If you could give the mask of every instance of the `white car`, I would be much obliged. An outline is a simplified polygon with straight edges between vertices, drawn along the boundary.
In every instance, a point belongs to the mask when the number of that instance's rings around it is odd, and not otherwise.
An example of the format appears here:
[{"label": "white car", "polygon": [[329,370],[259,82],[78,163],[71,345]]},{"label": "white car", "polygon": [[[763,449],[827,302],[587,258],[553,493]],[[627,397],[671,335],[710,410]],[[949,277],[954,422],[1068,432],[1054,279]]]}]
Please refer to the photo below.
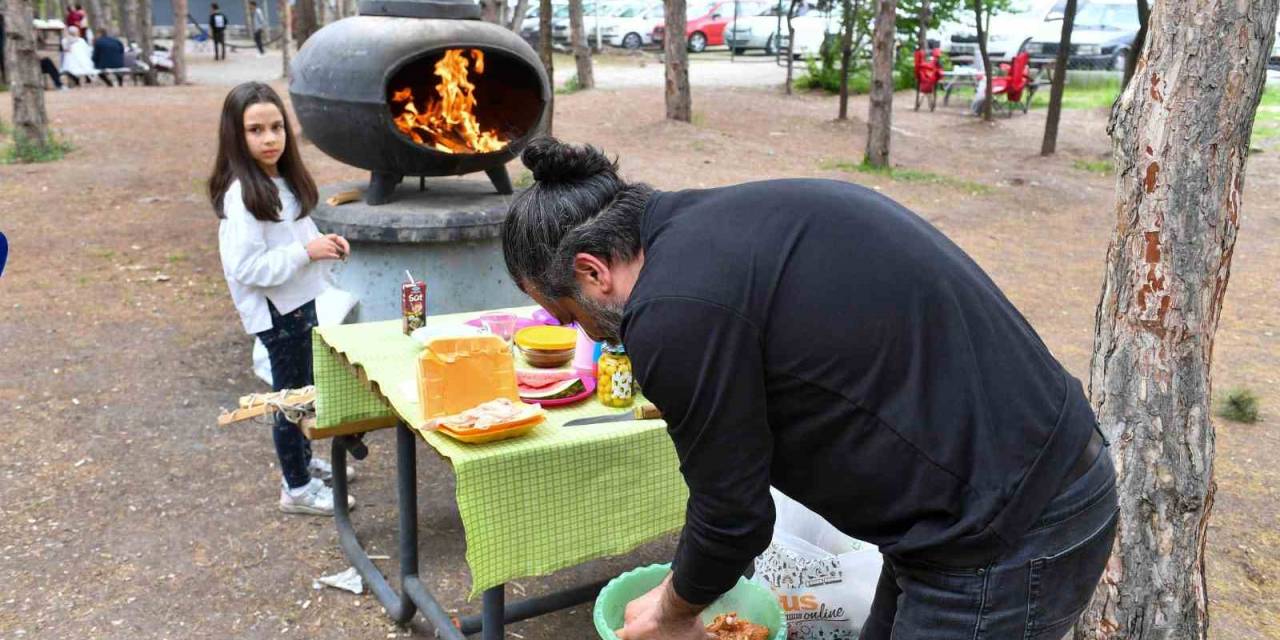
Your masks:
[{"label": "white car", "polygon": [[636,49],[653,44],[652,33],[655,26],[664,20],[664,7],[662,3],[643,2],[619,5],[610,15],[604,17],[601,21],[603,39],[609,45],[626,49]]},{"label": "white car", "polygon": [[[1123,70],[1140,26],[1136,5],[1129,0],[1085,0],[1078,5],[1071,37],[1071,49],[1068,61],[1069,68]],[[1048,64],[1056,59],[1061,36],[1062,21],[1056,20],[1051,22],[1046,22],[1025,47],[1030,56],[1033,65]]]},{"label": "white car", "polygon": [[[797,59],[820,55],[822,46],[828,37],[839,37],[841,28],[841,17],[842,13],[838,8],[828,11],[811,11],[801,16],[792,19],[792,26],[795,30],[795,44],[792,48],[793,57]],[[784,18],[783,32],[777,38],[781,47],[786,48],[788,44],[788,37]]]},{"label": "white car", "polygon": [[[995,14],[990,19],[987,48],[989,57],[993,65],[1003,62],[1009,62],[1038,31],[1044,24],[1058,24],[1060,29],[1061,22],[1047,23],[1056,0],[1013,0],[1008,11]],[[968,64],[974,61],[979,51],[976,23],[973,11],[959,8],[956,15],[957,20],[940,25],[939,38],[943,52],[954,61]]]},{"label": "white car", "polygon": [[[758,15],[746,15],[730,21],[724,30],[725,44],[738,55],[750,49],[763,49],[766,55],[773,55],[780,44],[785,38],[778,35],[787,33],[787,13],[790,8],[790,1],[782,0]],[[797,13],[792,20],[793,26],[799,18],[818,12],[817,7],[811,4],[802,4],[797,7]],[[797,27],[797,34],[803,26],[813,26],[802,23]]]}]

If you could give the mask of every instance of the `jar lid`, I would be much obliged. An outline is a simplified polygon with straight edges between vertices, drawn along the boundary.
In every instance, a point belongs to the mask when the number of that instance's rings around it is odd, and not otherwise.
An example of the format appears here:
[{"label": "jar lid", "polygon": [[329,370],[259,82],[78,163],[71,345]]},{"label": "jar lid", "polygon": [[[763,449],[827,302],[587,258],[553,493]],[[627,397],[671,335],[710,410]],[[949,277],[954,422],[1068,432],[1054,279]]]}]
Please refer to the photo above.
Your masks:
[{"label": "jar lid", "polygon": [[534,326],[522,329],[515,334],[514,339],[515,343],[522,348],[528,349],[557,351],[571,349],[575,347],[577,340],[577,333],[573,328],[558,326]]}]

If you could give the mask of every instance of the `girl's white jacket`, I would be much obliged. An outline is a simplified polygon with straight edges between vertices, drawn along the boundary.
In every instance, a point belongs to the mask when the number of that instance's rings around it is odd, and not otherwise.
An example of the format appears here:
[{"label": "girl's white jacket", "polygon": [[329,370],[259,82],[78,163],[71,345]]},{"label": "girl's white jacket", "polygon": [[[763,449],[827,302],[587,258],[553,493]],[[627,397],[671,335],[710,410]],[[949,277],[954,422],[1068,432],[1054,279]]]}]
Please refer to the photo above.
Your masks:
[{"label": "girl's white jacket", "polygon": [[325,264],[310,261],[304,245],[321,234],[309,216],[298,221],[300,205],[283,179],[273,178],[281,203],[280,222],[259,221],[245,208],[238,179],[231,184],[223,200],[224,217],[219,226],[219,246],[224,275],[246,332],[254,334],[273,328],[267,301],[273,303],[279,313],[286,314],[317,298],[328,286]]}]

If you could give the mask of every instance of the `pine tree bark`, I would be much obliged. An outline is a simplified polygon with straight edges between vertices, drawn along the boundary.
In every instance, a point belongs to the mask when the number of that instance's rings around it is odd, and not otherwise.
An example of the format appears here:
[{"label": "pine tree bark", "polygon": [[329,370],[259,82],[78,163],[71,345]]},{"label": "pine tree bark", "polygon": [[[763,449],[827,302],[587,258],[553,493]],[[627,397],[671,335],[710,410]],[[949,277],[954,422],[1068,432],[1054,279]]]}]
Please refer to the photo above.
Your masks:
[{"label": "pine tree bark", "polygon": [[293,20],[291,7],[288,0],[278,0],[278,11],[281,20],[282,78],[289,79],[292,44],[292,28]]},{"label": "pine tree bark", "polygon": [[931,20],[931,8],[929,0],[920,0],[920,4],[917,18],[919,23],[917,37],[919,50],[924,51],[929,51],[928,35],[929,24]]},{"label": "pine tree bark", "polygon": [[153,3],[147,0],[136,0],[139,4],[139,26],[143,60],[148,66],[144,76],[144,81],[147,86],[155,86],[159,85],[157,71],[152,59],[154,51],[153,16]]},{"label": "pine tree bark", "polygon": [[687,20],[685,0],[666,0],[664,14],[665,33],[664,38],[666,118],[677,121],[692,122],[691,93],[688,72],[688,53],[686,35]]},{"label": "pine tree bark", "polygon": [[877,0],[878,6],[873,39],[873,64],[865,163],[877,167],[888,167],[890,160],[890,147],[894,85],[893,66],[896,7],[896,0]]},{"label": "pine tree bark", "polygon": [[186,71],[185,52],[188,5],[188,0],[170,0],[174,16],[173,35],[173,45],[171,49],[171,55],[173,63],[173,73],[175,85],[181,85],[186,83]]},{"label": "pine tree bark", "polygon": [[1126,57],[1122,87],[1127,87],[1136,70],[1137,61],[1145,44],[1149,22],[1150,10],[1147,0],[1137,0],[1137,5],[1140,27],[1129,52]]},{"label": "pine tree bark", "polygon": [[801,0],[791,0],[786,16],[786,23],[788,34],[788,46],[786,47],[785,54],[787,58],[786,65],[786,74],[784,88],[785,95],[792,95],[792,91],[794,62],[795,56],[791,53],[794,49],[795,27],[794,29],[793,19]]},{"label": "pine tree bark", "polygon": [[140,41],[139,9],[139,0],[123,0],[123,9],[122,30],[127,42],[136,42]]},{"label": "pine tree bark", "polygon": [[[540,0],[539,7],[539,56],[554,90],[555,85],[554,74],[554,64],[552,40],[552,25],[551,21],[553,8],[551,0]],[[544,131],[546,135],[553,135],[554,109],[555,93],[553,89],[549,97]]]},{"label": "pine tree bark", "polygon": [[518,0],[507,28],[518,34],[520,33],[525,15],[528,11],[529,0]]},{"label": "pine tree bark", "polygon": [[43,85],[36,43],[33,8],[29,0],[4,0],[5,25],[6,33],[4,57],[9,76],[13,113],[13,140],[16,145],[36,149],[47,146],[49,142]]},{"label": "pine tree bark", "polygon": [[848,120],[848,101],[849,95],[848,84],[852,54],[852,40],[856,21],[855,14],[855,4],[850,0],[842,0],[842,7],[843,11],[842,22],[841,51],[840,71],[838,120]]},{"label": "pine tree bark", "polygon": [[1236,2],[1187,0],[1154,3],[1150,17],[1148,43],[1132,83],[1116,103],[1110,125],[1116,166],[1116,220],[1097,317],[1090,383],[1091,400],[1117,463],[1120,512],[1117,543],[1097,593],[1075,631],[1075,639],[1178,640],[1206,638],[1209,617],[1203,546],[1214,495],[1215,436],[1211,415],[1211,365],[1215,335],[1227,286],[1241,213],[1248,145],[1264,82],[1279,0]]},{"label": "pine tree bark", "polygon": [[584,17],[583,0],[569,0],[570,26],[570,36],[576,65],[578,85],[583,89],[590,89],[594,87],[594,81],[591,52],[588,44],[584,26]]},{"label": "pine tree bark", "polygon": [[1061,114],[1062,101],[1064,93],[1072,34],[1077,5],[1077,0],[1066,0],[1058,51],[1056,56],[1052,79],[1050,99],[1042,145],[1041,154],[1046,157],[1055,153]]},{"label": "pine tree bark", "polygon": [[994,100],[992,93],[993,86],[992,71],[988,50],[988,17],[990,10],[984,7],[982,0],[973,0],[978,41],[978,46],[982,64],[984,81],[985,99],[981,106],[981,114],[984,121],[991,122]]},{"label": "pine tree bark", "polygon": [[305,43],[308,38],[318,29],[317,24],[317,16],[315,0],[298,0],[295,4],[297,9],[295,18],[296,22],[296,29],[293,35],[296,40],[296,46],[300,49]]}]

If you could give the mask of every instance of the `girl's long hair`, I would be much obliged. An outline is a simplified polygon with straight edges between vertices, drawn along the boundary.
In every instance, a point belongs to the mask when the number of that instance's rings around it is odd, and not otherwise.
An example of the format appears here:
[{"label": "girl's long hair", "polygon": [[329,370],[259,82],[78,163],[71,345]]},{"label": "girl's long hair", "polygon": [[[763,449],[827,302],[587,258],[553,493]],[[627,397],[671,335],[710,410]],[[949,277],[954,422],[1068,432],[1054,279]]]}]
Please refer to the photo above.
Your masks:
[{"label": "girl's long hair", "polygon": [[274,104],[282,113],[287,142],[277,165],[280,176],[284,179],[300,204],[299,219],[308,216],[319,200],[315,183],[302,162],[289,115],[279,95],[268,85],[258,82],[246,82],[232,89],[225,99],[220,120],[218,153],[212,174],[208,182],[209,196],[216,215],[224,219],[224,196],[232,183],[239,179],[244,205],[255,218],[262,221],[280,221],[281,202],[276,186],[250,154],[245,138],[244,113],[249,106],[262,103]]}]

